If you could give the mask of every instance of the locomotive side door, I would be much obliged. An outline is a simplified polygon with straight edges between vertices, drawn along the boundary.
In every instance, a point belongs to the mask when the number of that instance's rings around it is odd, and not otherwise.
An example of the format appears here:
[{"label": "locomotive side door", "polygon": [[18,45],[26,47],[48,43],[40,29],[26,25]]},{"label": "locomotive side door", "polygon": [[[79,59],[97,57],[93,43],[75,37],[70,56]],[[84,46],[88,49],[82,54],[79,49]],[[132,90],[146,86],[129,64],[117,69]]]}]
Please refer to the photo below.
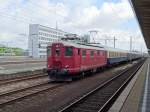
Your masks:
[{"label": "locomotive side door", "polygon": [[78,48],[76,50],[76,54],[75,58],[76,57],[75,61],[76,65],[75,63],[77,69],[80,70],[81,68],[81,50],[82,49]]}]

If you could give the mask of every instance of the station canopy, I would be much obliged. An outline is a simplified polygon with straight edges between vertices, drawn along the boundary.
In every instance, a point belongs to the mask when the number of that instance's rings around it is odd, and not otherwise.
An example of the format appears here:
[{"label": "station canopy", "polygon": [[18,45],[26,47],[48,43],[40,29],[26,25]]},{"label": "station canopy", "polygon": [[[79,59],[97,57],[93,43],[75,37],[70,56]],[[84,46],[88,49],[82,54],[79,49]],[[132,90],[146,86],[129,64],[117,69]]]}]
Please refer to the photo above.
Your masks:
[{"label": "station canopy", "polygon": [[149,54],[150,52],[150,0],[130,0],[132,6],[134,10],[140,26],[142,32],[146,43],[148,50],[149,48]]}]

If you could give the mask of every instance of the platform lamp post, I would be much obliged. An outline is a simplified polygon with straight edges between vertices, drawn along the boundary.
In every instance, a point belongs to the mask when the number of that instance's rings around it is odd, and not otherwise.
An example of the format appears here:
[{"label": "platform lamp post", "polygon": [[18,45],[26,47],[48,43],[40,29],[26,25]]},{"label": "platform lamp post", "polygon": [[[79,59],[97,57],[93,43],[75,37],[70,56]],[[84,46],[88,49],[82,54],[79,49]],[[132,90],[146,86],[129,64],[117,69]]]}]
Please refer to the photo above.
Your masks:
[{"label": "platform lamp post", "polygon": [[132,48],[132,36],[130,36],[130,62],[133,62],[131,61],[131,57],[132,55],[131,56]]},{"label": "platform lamp post", "polygon": [[130,38],[130,53],[132,50],[132,35]]}]

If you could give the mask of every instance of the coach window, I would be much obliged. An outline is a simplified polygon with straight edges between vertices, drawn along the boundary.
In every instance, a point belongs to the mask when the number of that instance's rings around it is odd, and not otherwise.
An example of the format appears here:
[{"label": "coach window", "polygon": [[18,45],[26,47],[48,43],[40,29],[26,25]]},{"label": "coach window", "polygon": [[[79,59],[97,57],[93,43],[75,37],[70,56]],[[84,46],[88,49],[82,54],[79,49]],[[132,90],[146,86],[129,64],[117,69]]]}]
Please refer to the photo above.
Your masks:
[{"label": "coach window", "polygon": [[58,47],[55,52],[56,56],[60,56],[60,49]]},{"label": "coach window", "polygon": [[109,57],[111,57],[111,52],[109,52]]},{"label": "coach window", "polygon": [[65,50],[65,56],[72,56],[73,54],[73,49],[70,47],[66,47]]}]

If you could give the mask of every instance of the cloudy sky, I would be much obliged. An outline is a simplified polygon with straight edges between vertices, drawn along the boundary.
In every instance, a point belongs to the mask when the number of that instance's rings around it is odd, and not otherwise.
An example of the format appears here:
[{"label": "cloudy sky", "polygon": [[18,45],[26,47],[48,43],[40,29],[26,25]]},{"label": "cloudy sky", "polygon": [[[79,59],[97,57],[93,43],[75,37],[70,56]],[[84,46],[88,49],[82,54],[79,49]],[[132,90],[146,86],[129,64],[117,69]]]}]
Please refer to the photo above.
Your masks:
[{"label": "cloudy sky", "polygon": [[[58,24],[58,28],[63,30],[67,32],[77,33],[78,34],[82,34],[89,33],[90,30],[95,30],[99,31],[94,40],[101,43],[101,44],[105,44],[103,39],[107,38],[112,40],[114,36],[117,38],[116,45],[117,48],[129,50],[130,37],[132,37],[133,43],[133,50],[137,50],[141,51],[142,48],[143,52],[146,48],[143,38],[131,7],[128,0],[0,0],[0,22],[1,20],[0,29],[0,44],[2,44],[19,47],[26,49],[29,47],[27,45],[28,37],[29,24],[33,23],[40,24],[55,28],[56,22],[57,20]],[[113,41],[111,40],[106,42],[108,46],[113,46]]]}]

